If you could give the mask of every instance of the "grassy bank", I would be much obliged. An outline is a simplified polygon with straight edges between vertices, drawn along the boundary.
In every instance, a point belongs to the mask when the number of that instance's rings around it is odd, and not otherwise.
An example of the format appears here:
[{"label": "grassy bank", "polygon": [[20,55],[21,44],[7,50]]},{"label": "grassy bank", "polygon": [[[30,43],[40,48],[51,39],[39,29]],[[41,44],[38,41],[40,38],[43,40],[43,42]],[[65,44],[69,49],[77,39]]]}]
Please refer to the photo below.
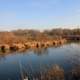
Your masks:
[{"label": "grassy bank", "polygon": [[76,42],[80,40],[80,35],[79,37],[80,33],[80,29],[71,29],[73,30],[69,29],[53,29],[51,30],[46,30],[42,32],[41,32],[37,30],[19,30],[11,31],[7,32],[9,31],[0,32],[0,51],[11,51],[22,50],[32,48],[44,48],[42,47],[46,48],[52,46],[62,45],[63,44],[70,41],[76,41]]}]

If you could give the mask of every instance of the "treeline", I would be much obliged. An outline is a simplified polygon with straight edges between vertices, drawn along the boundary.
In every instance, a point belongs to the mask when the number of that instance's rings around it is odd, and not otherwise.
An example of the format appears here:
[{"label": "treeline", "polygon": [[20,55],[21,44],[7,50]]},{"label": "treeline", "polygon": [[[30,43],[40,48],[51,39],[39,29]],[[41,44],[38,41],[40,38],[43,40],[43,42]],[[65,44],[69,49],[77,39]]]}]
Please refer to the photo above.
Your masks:
[{"label": "treeline", "polygon": [[53,29],[49,31],[48,30],[44,31],[44,33],[49,35],[52,36],[56,35],[59,36],[67,35],[65,36],[70,35],[80,35],[80,29]]},{"label": "treeline", "polygon": [[80,29],[53,29],[51,30],[45,30],[42,32],[41,32],[38,30],[16,30],[8,32],[9,31],[0,32],[0,43],[7,43],[20,42],[25,42],[31,40],[31,41],[34,40],[41,40],[39,41],[43,40],[56,39],[62,38],[63,36],[74,35],[80,35]]},{"label": "treeline", "polygon": [[80,29],[53,29],[51,30],[45,30],[42,32],[41,32],[37,30],[20,30],[12,31],[15,35],[20,36],[29,37],[33,38],[36,37],[34,38],[39,37],[37,38],[42,37],[50,37],[48,38],[58,36],[62,36],[67,35],[65,36],[70,35],[80,35]]}]

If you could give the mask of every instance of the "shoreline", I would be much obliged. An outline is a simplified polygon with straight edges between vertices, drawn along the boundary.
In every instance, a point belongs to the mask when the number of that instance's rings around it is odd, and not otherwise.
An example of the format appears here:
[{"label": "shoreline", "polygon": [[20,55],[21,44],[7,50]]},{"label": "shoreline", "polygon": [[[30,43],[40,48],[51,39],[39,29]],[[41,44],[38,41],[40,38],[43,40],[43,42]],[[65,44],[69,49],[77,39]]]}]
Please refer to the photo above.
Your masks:
[{"label": "shoreline", "polygon": [[52,46],[56,46],[65,44],[67,41],[66,39],[61,39],[59,40],[54,40],[40,41],[29,41],[25,43],[18,43],[4,44],[0,44],[0,52],[7,52],[8,50],[8,52],[12,51],[13,52],[21,50],[22,52],[22,50],[26,50],[32,48],[32,49],[37,48],[47,48]]}]

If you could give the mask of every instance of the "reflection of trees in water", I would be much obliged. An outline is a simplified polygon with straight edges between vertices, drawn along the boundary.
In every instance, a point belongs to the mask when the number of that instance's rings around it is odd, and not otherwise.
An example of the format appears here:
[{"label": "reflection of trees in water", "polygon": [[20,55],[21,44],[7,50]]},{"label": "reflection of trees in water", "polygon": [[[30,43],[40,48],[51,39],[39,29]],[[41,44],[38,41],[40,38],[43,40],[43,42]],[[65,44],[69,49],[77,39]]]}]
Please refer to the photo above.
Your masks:
[{"label": "reflection of trees in water", "polygon": [[41,64],[41,63],[38,65],[33,65],[38,67],[36,67],[37,68],[39,69],[34,69],[36,68],[34,67],[33,66],[31,62],[30,62],[26,64],[23,64],[21,61],[22,68],[22,72],[24,79],[26,76],[30,79],[28,80],[80,80],[80,66],[78,66],[71,69],[73,70],[67,71],[69,72],[65,75],[64,69],[60,66],[58,65],[53,64],[55,65],[44,64]]},{"label": "reflection of trees in water", "polygon": [[27,62],[29,63],[23,64],[23,68],[24,76],[26,73],[29,79],[30,80],[65,80],[63,79],[64,77],[64,70],[58,65],[52,65],[40,62],[36,65],[32,63],[32,61]]},{"label": "reflection of trees in water", "polygon": [[48,49],[46,48],[38,48],[33,50],[35,54],[39,55],[43,55],[48,54]]},{"label": "reflection of trees in water", "polygon": [[[43,65],[40,61],[39,65],[33,65],[38,67],[35,69],[37,70],[33,69],[36,67],[33,67],[32,63],[30,62],[26,64],[28,65],[24,64],[21,64],[24,66],[22,68],[24,77],[27,76],[29,77],[29,80],[33,80],[33,78],[36,78],[34,80],[36,79],[39,80],[80,80],[80,55],[79,51],[76,51],[76,54],[70,55],[72,56],[67,56],[68,59],[69,57],[69,64],[70,62],[73,66],[74,67],[70,70],[66,72],[68,73],[64,72],[64,71],[62,67],[58,65],[44,64]],[[37,49],[33,51],[35,52],[34,53],[38,55],[41,55],[49,53],[48,52],[48,50],[46,49]],[[0,60],[5,59],[5,54],[0,56]],[[66,79],[65,78],[66,76]]]},{"label": "reflection of trees in water", "polygon": [[[39,61],[40,64],[39,65],[35,65],[35,63],[34,66],[38,66],[37,67],[33,67],[33,65],[31,62],[30,62],[26,65],[22,65],[24,66],[23,73],[24,71],[24,75],[26,75],[26,73],[29,78],[29,80],[33,80],[33,79],[34,77],[35,79],[34,80],[38,79],[36,80],[80,80],[80,55],[78,51],[76,55],[67,56],[67,58],[70,58],[68,59],[69,63],[71,63],[73,65],[72,69],[66,72],[64,72],[63,68],[60,67],[62,66],[56,65],[56,67],[55,69],[55,65],[47,64],[43,64],[40,62]],[[42,55],[47,53],[49,52],[45,52],[49,50],[45,49],[39,49],[41,50],[37,49],[33,51],[35,52],[34,53],[38,55]]]},{"label": "reflection of trees in water", "polygon": [[[52,67],[48,67],[47,65],[45,65],[46,67],[44,68],[41,64],[40,66],[39,69],[41,69],[39,71],[36,71],[34,72],[34,70],[32,69],[32,66],[30,64],[29,67],[27,68],[27,74],[28,74],[29,80],[33,80],[33,79],[36,80],[37,79],[37,80],[64,80],[64,70],[57,65],[53,65]],[[25,66],[26,67],[26,66]],[[26,69],[26,68],[25,69]]]},{"label": "reflection of trees in water", "polygon": [[40,71],[39,71],[34,74],[32,74],[32,77],[30,72],[30,74],[29,76],[30,76],[35,79],[40,80],[80,80],[80,67],[78,68],[79,67],[75,68],[74,67],[71,71],[70,70],[66,76],[65,75],[64,70],[57,65],[55,66],[52,67],[52,68]]},{"label": "reflection of trees in water", "polygon": [[58,65],[53,65],[47,72],[46,74],[45,72],[45,78],[43,75],[44,79],[43,80],[47,79],[48,80],[64,80],[64,70]]},{"label": "reflection of trees in water", "polygon": [[[35,66],[37,66],[35,70],[35,67],[34,68],[31,62],[30,61],[27,65],[23,65],[24,67],[24,72],[28,74],[27,75],[29,78],[29,80],[33,80],[34,77],[34,80],[37,80],[35,79],[40,80],[80,80],[80,65],[77,65],[70,70],[66,72],[64,72],[64,70],[61,66],[57,65],[44,64],[40,63],[39,65],[35,65],[34,63],[34,67]],[[72,64],[73,64],[73,63],[72,62]],[[38,68],[38,69],[37,70],[37,68]]]},{"label": "reflection of trees in water", "polygon": [[[67,60],[72,65],[72,69],[67,72],[66,76],[67,80],[80,80],[80,51],[78,49],[75,49],[75,52],[72,53],[71,55],[67,56]],[[74,54],[75,53],[75,54]]]}]

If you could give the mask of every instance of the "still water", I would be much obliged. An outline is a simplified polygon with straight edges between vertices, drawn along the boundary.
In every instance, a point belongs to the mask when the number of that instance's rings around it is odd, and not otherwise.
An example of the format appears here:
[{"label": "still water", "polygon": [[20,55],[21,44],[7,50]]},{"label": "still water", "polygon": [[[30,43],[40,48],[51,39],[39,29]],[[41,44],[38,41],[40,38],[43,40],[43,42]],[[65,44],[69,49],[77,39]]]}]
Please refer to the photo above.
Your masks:
[{"label": "still water", "polygon": [[[62,67],[65,71],[66,72],[74,66],[76,62],[76,66],[77,64],[77,60],[78,62],[77,58],[74,59],[75,56],[80,57],[80,44],[78,43],[68,43],[70,44],[66,44],[61,46],[55,47],[51,47],[46,49],[34,50],[28,50],[24,52],[16,52],[6,55],[1,55],[0,58],[0,80],[20,80],[21,78],[21,73],[25,74],[26,75],[32,74],[32,75],[37,73],[39,71],[43,70],[47,68],[49,68],[54,65],[57,64]],[[79,66],[79,61],[78,64]]]}]

